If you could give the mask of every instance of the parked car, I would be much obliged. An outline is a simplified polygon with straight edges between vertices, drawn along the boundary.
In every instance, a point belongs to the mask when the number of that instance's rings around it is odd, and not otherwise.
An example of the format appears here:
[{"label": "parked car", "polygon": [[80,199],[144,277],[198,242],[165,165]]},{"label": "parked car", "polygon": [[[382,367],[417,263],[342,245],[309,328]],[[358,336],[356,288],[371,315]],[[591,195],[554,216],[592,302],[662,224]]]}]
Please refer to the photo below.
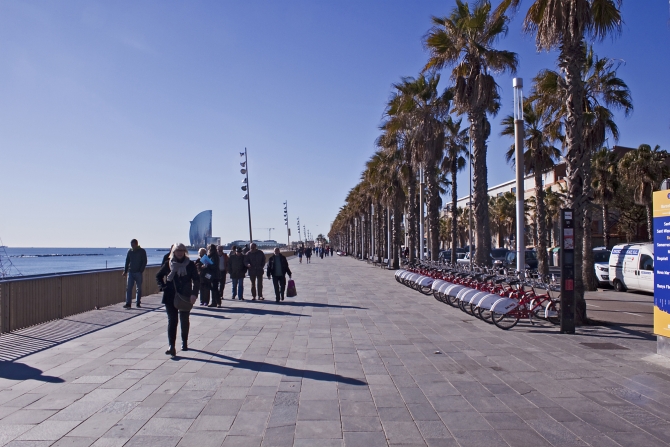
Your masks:
[{"label": "parked car", "polygon": [[609,283],[613,286],[616,291],[625,291],[628,289],[639,290],[654,293],[654,246],[651,242],[643,244],[621,244],[617,245],[612,249],[609,260]]},{"label": "parked car", "polygon": [[503,265],[506,258],[507,254],[510,250],[502,248],[496,248],[491,250],[491,257],[493,261],[493,266],[497,267]]},{"label": "parked car", "polygon": [[[537,252],[533,250],[526,250],[525,255],[525,269],[537,269],[538,265]],[[506,255],[505,261],[503,266],[509,268],[516,268],[516,251],[509,251]]]},{"label": "parked car", "polygon": [[595,274],[598,282],[598,286],[602,286],[609,283],[609,261],[611,253],[610,251],[604,248],[598,248],[593,250]]}]

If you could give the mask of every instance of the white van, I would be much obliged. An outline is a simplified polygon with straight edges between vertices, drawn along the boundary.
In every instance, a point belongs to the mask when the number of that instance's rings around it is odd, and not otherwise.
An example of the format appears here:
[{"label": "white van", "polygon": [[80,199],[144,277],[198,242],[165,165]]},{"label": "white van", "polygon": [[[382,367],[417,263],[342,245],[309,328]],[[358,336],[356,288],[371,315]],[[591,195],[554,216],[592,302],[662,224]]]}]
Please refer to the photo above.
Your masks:
[{"label": "white van", "polygon": [[651,242],[642,244],[621,244],[613,247],[609,260],[609,283],[618,291],[624,291],[628,289],[639,290],[647,292],[654,292],[654,246]]}]

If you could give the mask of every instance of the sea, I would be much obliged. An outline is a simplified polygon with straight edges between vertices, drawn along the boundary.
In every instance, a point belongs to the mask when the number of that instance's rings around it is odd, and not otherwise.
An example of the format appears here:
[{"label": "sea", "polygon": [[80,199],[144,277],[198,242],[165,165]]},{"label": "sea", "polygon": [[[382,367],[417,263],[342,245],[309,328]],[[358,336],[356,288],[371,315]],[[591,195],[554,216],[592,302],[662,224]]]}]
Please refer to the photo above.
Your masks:
[{"label": "sea", "polygon": [[[34,248],[2,247],[0,251],[0,259],[5,277],[38,275],[88,270],[108,269],[124,267],[128,248]],[[160,264],[164,255],[168,252],[170,248],[146,248],[148,265],[156,265]]]},{"label": "sea", "polygon": [[[110,269],[124,267],[128,248],[118,248],[114,247],[102,248],[38,248],[0,247],[0,277],[5,279],[17,276],[27,276],[60,273],[89,270]],[[148,265],[159,265],[169,248],[146,248]],[[191,259],[197,259],[197,250],[189,250]],[[262,250],[270,254],[273,250]]]}]

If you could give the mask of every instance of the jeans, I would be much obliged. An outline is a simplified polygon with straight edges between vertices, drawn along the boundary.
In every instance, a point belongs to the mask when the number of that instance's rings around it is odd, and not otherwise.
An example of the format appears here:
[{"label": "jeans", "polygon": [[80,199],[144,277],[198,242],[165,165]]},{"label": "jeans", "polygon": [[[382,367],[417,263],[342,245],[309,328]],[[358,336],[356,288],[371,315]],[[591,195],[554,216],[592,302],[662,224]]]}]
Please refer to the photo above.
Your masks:
[{"label": "jeans", "polygon": [[126,299],[126,305],[130,307],[132,300],[132,293],[133,285],[136,285],[136,304],[141,304],[141,289],[143,278],[142,272],[128,272],[127,276]]},{"label": "jeans", "polygon": [[277,302],[284,298],[285,291],[286,285],[286,276],[272,276],[272,279],[274,287],[276,300]]},{"label": "jeans", "polygon": [[[233,300],[237,295],[240,299],[243,298],[243,286],[244,278],[238,278],[240,279],[232,278],[232,294]],[[238,296],[238,292],[239,290],[239,294]]]},{"label": "jeans", "polygon": [[219,284],[219,295],[222,299],[223,297],[223,292],[225,288],[227,273],[224,269],[222,272],[221,270],[221,278]]},{"label": "jeans", "polygon": [[[256,298],[256,296],[263,297],[263,273],[255,275],[249,275],[251,283],[251,293],[253,298]],[[258,290],[258,295],[256,294]]]},{"label": "jeans", "polygon": [[179,311],[175,308],[172,299],[165,302],[165,307],[168,318],[168,337],[169,345],[173,347],[176,343],[176,335],[178,322],[181,322],[181,337],[183,343],[187,343],[190,326],[190,313],[186,311]]}]

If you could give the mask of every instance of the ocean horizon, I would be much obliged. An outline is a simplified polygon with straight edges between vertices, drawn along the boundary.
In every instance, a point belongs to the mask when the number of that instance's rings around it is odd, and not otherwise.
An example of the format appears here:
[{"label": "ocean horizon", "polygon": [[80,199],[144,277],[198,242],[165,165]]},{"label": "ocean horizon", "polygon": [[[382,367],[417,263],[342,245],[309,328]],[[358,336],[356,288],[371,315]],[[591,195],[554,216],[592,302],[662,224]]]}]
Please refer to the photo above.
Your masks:
[{"label": "ocean horizon", "polygon": [[[100,248],[46,247],[5,247],[0,248],[0,259],[3,270],[0,274],[4,279],[15,277],[59,273],[66,273],[87,270],[116,269],[124,267],[127,252],[129,248],[118,248],[114,247]],[[149,248],[143,247],[147,253],[148,265],[160,265],[165,254],[169,251],[169,247],[161,248]],[[193,259],[197,258],[197,250],[189,250],[189,256]],[[267,253],[272,250],[262,250]]]}]

